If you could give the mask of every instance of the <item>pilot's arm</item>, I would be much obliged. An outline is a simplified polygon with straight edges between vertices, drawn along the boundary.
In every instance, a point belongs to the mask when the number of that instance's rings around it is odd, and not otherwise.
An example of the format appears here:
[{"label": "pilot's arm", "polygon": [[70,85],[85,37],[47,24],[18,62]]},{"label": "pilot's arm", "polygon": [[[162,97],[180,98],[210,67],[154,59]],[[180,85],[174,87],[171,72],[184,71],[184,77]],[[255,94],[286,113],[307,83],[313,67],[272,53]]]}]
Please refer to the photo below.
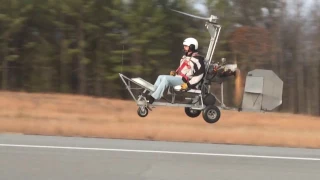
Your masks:
[{"label": "pilot's arm", "polygon": [[192,88],[193,87],[199,83],[202,79],[204,75],[204,73],[200,73],[199,75],[195,75],[188,81],[190,82],[187,82],[188,87]]}]

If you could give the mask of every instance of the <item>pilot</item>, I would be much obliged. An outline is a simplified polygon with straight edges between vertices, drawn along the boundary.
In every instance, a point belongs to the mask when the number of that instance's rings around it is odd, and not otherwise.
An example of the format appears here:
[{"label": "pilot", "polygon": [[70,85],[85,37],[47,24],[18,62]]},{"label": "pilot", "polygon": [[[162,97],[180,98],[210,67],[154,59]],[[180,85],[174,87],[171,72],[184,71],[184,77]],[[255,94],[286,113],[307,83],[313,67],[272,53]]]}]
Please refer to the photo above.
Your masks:
[{"label": "pilot", "polygon": [[158,100],[162,97],[164,92],[167,87],[172,86],[176,86],[181,85],[181,90],[185,90],[193,88],[198,84],[199,84],[203,77],[205,72],[204,58],[198,53],[198,41],[194,38],[191,37],[184,40],[183,43],[184,49],[183,49],[185,53],[182,57],[180,61],[180,65],[177,69],[170,72],[170,75],[159,75],[154,85],[156,90],[147,96],[147,99],[150,105],[156,100]]}]

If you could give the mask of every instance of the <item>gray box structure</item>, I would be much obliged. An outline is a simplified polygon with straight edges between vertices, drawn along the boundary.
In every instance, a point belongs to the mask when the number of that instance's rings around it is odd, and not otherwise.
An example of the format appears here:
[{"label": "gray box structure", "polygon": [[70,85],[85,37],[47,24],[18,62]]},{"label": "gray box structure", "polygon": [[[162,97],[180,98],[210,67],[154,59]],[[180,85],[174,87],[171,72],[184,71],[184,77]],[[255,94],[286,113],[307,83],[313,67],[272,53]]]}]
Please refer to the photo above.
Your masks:
[{"label": "gray box structure", "polygon": [[272,71],[270,70],[257,69],[252,71],[248,72],[245,85],[243,97],[241,111],[271,111],[273,110],[282,104],[283,81]]}]

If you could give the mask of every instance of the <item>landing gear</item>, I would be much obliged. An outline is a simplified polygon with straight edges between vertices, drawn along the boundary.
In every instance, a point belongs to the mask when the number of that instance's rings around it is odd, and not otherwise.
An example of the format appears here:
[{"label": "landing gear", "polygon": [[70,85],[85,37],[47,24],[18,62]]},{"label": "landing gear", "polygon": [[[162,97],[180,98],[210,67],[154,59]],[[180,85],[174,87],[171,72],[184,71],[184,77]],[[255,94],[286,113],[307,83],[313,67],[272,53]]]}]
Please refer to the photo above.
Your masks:
[{"label": "landing gear", "polygon": [[211,106],[207,106],[203,111],[202,114],[204,120],[208,123],[215,123],[219,120],[221,115],[220,111],[218,107],[213,105],[209,105]]},{"label": "landing gear", "polygon": [[201,111],[199,110],[194,110],[188,107],[185,107],[185,112],[189,117],[193,118],[198,117],[201,113]]},{"label": "landing gear", "polygon": [[216,123],[220,118],[221,114],[220,110],[217,106],[213,105],[210,105],[201,111],[200,110],[196,110],[192,109],[189,107],[185,107],[185,111],[186,115],[192,118],[198,117],[201,113],[202,112],[202,116],[204,120],[208,123],[213,124],[211,123]]},{"label": "landing gear", "polygon": [[148,109],[145,107],[139,107],[137,111],[138,115],[141,117],[146,117],[148,114]]}]

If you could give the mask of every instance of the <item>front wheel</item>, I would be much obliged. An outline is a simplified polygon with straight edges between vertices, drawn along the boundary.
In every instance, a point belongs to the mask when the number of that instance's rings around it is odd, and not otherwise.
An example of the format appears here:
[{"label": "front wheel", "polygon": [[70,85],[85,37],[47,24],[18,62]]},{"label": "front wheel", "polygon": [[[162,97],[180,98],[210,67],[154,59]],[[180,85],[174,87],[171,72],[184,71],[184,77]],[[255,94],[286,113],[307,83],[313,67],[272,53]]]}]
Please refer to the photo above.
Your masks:
[{"label": "front wheel", "polygon": [[137,111],[138,115],[141,117],[146,117],[148,114],[148,109],[145,107],[139,107]]},{"label": "front wheel", "polygon": [[192,118],[198,117],[201,113],[202,112],[198,110],[194,110],[189,107],[185,107],[185,111],[186,115],[187,115]]},{"label": "front wheel", "polygon": [[216,123],[220,118],[221,114],[220,110],[217,106],[211,105],[209,106],[208,106],[204,109],[202,114],[204,119],[207,123]]}]

